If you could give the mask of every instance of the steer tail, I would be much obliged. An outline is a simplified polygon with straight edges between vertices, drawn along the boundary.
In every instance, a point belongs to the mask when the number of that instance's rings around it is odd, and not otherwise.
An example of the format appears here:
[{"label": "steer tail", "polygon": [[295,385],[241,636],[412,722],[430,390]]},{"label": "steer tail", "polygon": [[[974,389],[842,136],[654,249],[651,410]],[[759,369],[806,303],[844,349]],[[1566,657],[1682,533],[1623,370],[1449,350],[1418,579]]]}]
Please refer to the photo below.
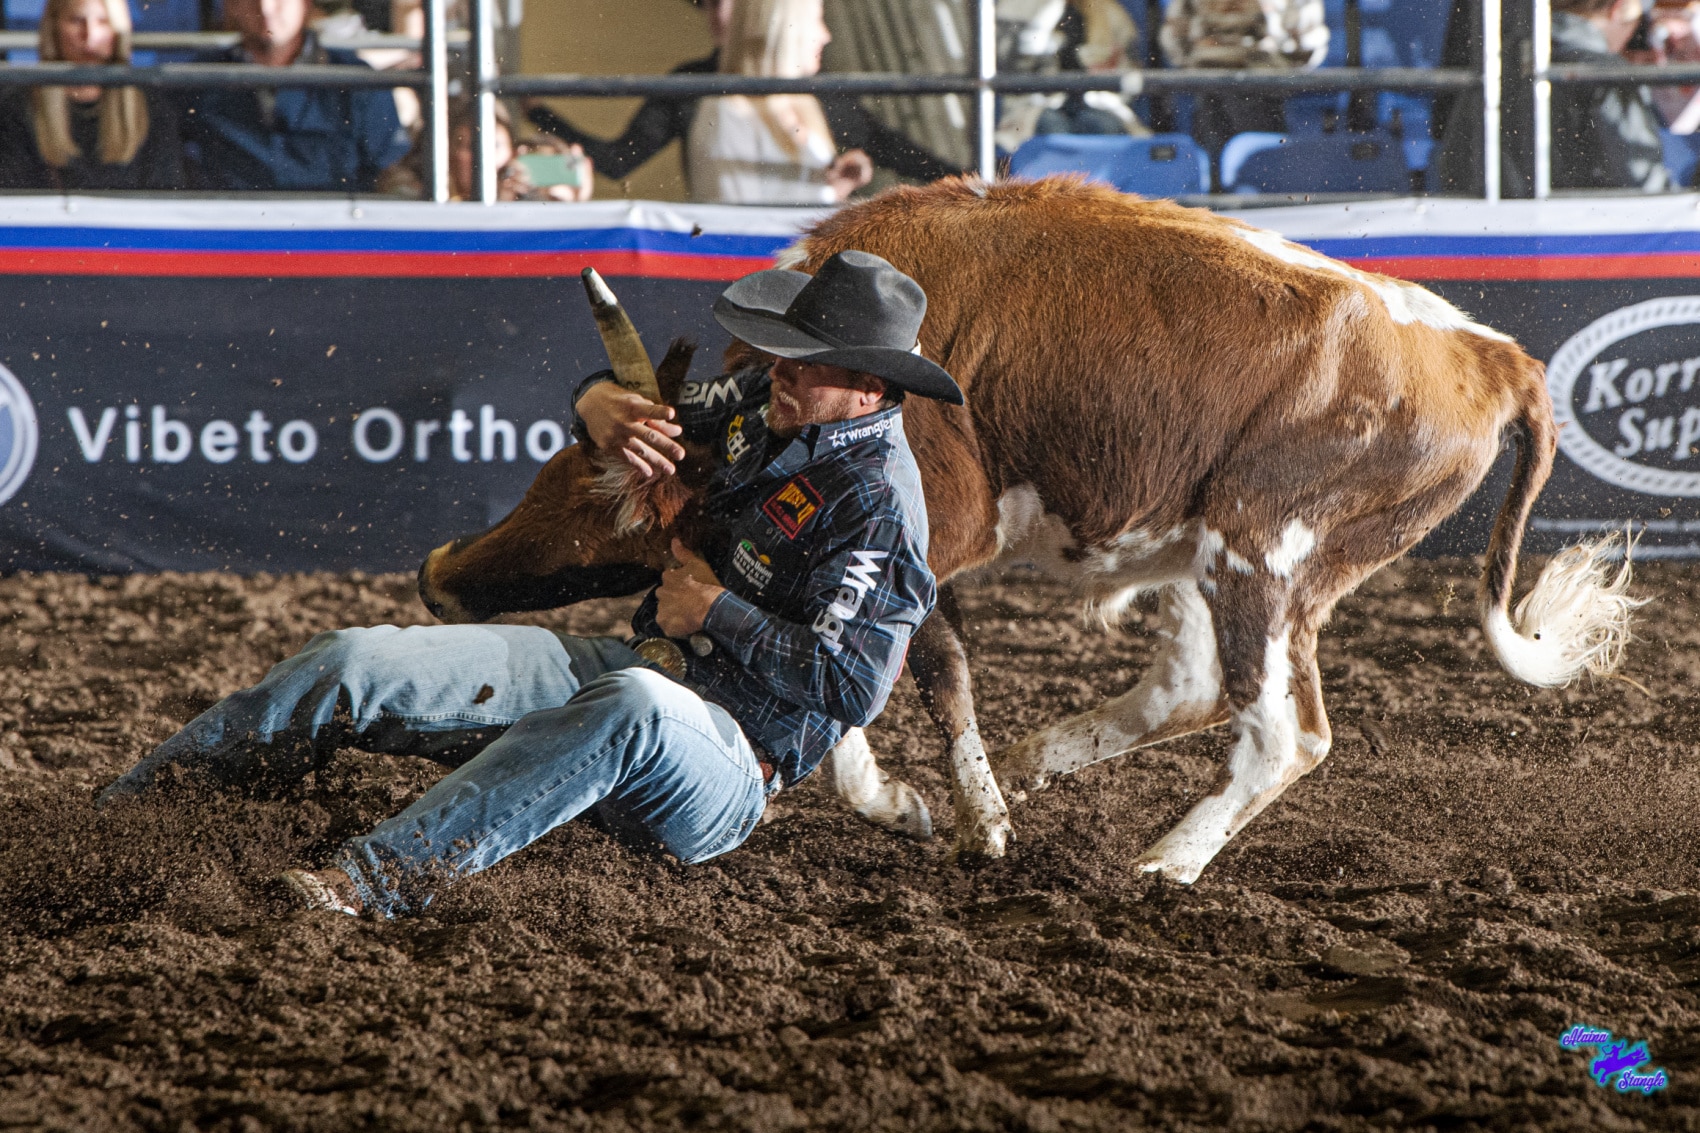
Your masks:
[{"label": "steer tail", "polygon": [[1534,686],[1550,687],[1566,685],[1585,670],[1601,677],[1616,669],[1630,635],[1631,611],[1645,602],[1626,593],[1630,577],[1629,547],[1623,546],[1621,564],[1614,566],[1621,540],[1615,535],[1570,546],[1553,557],[1513,613],[1510,604],[1520,545],[1532,506],[1550,474],[1556,445],[1556,430],[1541,368],[1534,363],[1534,380],[1511,426],[1518,450],[1511,487],[1494,526],[1481,587],[1480,611],[1484,633],[1501,664],[1516,678]]}]

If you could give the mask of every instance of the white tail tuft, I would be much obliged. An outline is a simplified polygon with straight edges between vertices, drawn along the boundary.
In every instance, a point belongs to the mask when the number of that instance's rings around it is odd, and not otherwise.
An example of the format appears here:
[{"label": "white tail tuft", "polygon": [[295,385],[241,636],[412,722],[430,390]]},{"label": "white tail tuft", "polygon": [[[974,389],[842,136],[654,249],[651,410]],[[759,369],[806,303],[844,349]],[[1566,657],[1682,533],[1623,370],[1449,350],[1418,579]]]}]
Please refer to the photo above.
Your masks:
[{"label": "white tail tuft", "polygon": [[810,253],[807,238],[802,238],[783,249],[775,257],[775,267],[782,269],[795,270],[808,261]]},{"label": "white tail tuft", "polygon": [[1483,629],[1500,663],[1517,679],[1543,688],[1567,685],[1584,671],[1606,677],[1616,669],[1630,638],[1631,612],[1648,601],[1627,594],[1631,571],[1629,551],[1623,550],[1621,565],[1614,567],[1621,540],[1616,535],[1567,547],[1548,562],[1531,591],[1522,599],[1511,618],[1502,607],[1483,610]]}]

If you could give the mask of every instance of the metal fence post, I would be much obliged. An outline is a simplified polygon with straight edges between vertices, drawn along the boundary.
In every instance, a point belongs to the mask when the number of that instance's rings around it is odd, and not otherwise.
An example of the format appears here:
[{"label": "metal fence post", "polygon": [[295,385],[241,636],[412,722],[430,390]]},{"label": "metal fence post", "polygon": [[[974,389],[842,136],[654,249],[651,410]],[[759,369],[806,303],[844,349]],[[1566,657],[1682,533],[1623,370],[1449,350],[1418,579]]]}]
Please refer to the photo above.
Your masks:
[{"label": "metal fence post", "polygon": [[1552,17],[1551,0],[1533,0],[1532,55],[1534,76],[1533,95],[1533,196],[1537,199],[1547,199],[1551,192],[1552,166],[1552,86],[1547,76],[1551,63],[1552,33]]},{"label": "metal fence post", "polygon": [[975,17],[977,54],[976,131],[977,164],[980,176],[989,183],[997,174],[995,142],[996,116],[996,95],[990,84],[997,74],[997,45],[995,0],[975,0]]},{"label": "metal fence post", "polygon": [[439,204],[448,202],[450,194],[449,173],[448,88],[446,0],[424,0],[425,30],[422,47],[429,83],[425,93],[426,116],[423,127],[427,133],[427,188],[431,200]]},{"label": "metal fence post", "polygon": [[1483,23],[1481,80],[1483,88],[1483,150],[1484,200],[1497,203],[1501,195],[1501,92],[1502,72],[1501,0],[1483,0]]},{"label": "metal fence post", "polygon": [[498,77],[496,65],[492,0],[471,0],[470,6],[473,65],[473,166],[477,200],[486,206],[497,201],[497,170],[495,160],[495,96],[492,85]]}]

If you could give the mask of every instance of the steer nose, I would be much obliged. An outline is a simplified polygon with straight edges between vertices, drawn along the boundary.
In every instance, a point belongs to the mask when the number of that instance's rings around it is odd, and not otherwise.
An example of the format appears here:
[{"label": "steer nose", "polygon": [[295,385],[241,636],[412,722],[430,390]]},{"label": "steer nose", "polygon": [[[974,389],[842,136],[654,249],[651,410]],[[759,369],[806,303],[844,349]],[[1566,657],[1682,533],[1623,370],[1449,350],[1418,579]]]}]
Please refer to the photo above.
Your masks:
[{"label": "steer nose", "polygon": [[421,565],[417,574],[417,588],[421,601],[430,612],[440,620],[444,620],[444,608],[442,603],[431,594],[427,574],[430,561],[429,556]]},{"label": "steer nose", "polygon": [[[429,611],[441,621],[448,624],[466,624],[485,620],[493,614],[469,608],[453,592],[447,592],[433,582],[433,573],[441,574],[441,561],[449,555],[455,544],[450,543],[433,550],[422,563],[417,576],[417,588],[422,602]],[[434,573],[434,563],[437,569]]]}]

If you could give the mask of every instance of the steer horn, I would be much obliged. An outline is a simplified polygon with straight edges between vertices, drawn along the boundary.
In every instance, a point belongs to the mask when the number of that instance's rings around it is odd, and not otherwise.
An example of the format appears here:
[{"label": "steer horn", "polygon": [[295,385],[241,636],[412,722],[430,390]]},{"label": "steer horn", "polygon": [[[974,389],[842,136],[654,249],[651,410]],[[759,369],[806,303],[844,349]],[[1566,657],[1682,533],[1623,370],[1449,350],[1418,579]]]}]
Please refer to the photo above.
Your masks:
[{"label": "steer horn", "polygon": [[617,383],[655,403],[660,403],[662,399],[654,369],[633,323],[603,279],[593,267],[586,267],[580,274]]}]

